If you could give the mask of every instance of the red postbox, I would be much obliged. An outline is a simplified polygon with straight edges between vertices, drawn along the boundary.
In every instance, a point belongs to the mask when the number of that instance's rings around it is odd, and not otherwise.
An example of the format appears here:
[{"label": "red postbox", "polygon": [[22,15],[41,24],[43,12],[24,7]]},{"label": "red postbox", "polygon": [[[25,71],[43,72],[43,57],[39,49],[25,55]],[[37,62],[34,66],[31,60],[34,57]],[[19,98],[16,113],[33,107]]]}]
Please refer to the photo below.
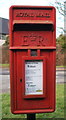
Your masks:
[{"label": "red postbox", "polygon": [[55,68],[56,64],[56,40],[56,12],[54,7],[44,6],[13,6],[11,7],[10,8],[10,74],[11,94],[11,109],[12,113],[16,114],[19,113],[23,114],[26,113],[34,113],[53,112],[55,109],[55,80],[56,72]]}]

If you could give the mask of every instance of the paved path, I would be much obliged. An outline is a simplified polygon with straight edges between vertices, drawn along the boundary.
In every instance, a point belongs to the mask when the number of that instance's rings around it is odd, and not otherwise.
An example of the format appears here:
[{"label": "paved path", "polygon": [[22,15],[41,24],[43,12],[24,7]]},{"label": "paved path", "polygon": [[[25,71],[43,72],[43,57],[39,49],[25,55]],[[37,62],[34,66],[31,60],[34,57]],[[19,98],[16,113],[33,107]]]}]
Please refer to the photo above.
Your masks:
[{"label": "paved path", "polygon": [[[2,93],[5,93],[10,91],[10,74],[9,76],[10,72],[9,74],[9,69],[5,68],[1,69],[0,67],[0,94],[2,90]],[[60,70],[57,69],[56,72],[56,83],[64,83],[65,82],[66,84],[66,71],[62,70],[64,69]]]}]

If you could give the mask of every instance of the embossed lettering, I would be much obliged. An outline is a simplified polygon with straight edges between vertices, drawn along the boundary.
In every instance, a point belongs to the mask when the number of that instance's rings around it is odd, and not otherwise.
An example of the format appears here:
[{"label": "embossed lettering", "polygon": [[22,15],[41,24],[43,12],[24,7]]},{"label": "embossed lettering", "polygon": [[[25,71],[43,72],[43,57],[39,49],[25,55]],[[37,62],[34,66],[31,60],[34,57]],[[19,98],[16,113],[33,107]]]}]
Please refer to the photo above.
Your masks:
[{"label": "embossed lettering", "polygon": [[50,16],[50,14],[48,13],[38,12],[40,13],[31,13],[23,12],[19,12],[21,13],[16,13],[16,17],[44,17],[49,18]]},{"label": "embossed lettering", "polygon": [[23,38],[22,45],[27,46],[29,45],[29,41],[28,36],[23,36]]},{"label": "embossed lettering", "polygon": [[32,35],[34,34],[27,36],[22,36],[22,46],[31,46],[29,45],[34,46],[46,46],[48,43],[48,39],[43,37],[44,36]]}]

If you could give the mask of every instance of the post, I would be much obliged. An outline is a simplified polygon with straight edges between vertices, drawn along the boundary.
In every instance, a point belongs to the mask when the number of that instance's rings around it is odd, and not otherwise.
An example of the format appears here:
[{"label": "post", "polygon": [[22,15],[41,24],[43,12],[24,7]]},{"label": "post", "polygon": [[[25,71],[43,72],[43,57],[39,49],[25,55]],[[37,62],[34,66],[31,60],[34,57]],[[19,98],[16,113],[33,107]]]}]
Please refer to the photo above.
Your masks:
[{"label": "post", "polygon": [[27,114],[27,120],[36,120],[36,114],[32,113],[33,114]]}]

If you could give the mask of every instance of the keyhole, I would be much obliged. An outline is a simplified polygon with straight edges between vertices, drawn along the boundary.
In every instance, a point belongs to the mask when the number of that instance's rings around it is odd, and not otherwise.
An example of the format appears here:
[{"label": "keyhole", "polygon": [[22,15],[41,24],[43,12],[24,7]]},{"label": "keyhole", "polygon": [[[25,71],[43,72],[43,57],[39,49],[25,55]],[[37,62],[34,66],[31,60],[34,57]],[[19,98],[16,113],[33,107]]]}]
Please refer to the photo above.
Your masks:
[{"label": "keyhole", "polygon": [[20,82],[22,82],[22,79],[20,79]]}]

